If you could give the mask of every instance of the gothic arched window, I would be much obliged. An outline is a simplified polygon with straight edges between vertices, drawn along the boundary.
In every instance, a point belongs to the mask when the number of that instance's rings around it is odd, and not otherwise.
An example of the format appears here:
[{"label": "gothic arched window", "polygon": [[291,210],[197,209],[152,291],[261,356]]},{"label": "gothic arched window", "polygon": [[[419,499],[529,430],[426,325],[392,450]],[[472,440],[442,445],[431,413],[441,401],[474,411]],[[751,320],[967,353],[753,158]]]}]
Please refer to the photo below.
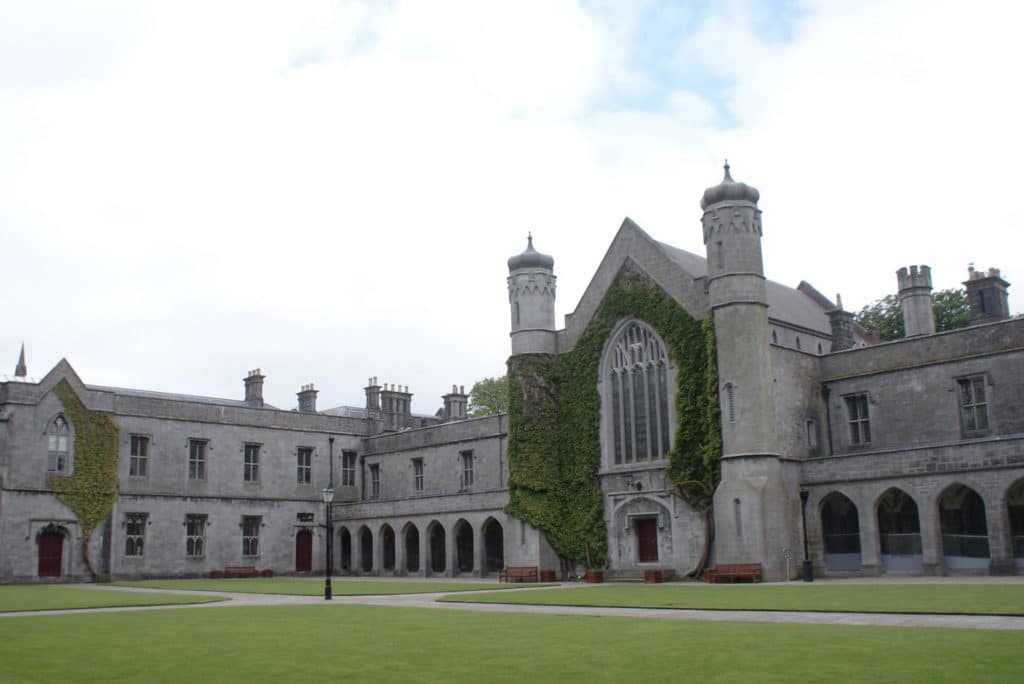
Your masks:
[{"label": "gothic arched window", "polygon": [[670,448],[669,379],[669,365],[663,343],[649,327],[635,321],[627,324],[615,338],[607,351],[608,357],[605,365],[610,409],[611,444],[615,465],[664,459]]},{"label": "gothic arched window", "polygon": [[48,441],[48,451],[47,470],[51,472],[66,472],[68,465],[68,438],[69,432],[67,420],[62,416],[57,416],[50,424],[47,431]]}]

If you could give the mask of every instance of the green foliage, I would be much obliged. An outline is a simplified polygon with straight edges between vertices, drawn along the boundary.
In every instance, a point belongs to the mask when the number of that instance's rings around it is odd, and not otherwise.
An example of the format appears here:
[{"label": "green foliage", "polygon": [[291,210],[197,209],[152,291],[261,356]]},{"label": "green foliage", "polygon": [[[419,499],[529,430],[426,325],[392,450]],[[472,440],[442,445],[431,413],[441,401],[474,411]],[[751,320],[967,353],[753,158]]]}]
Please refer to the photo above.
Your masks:
[{"label": "green foliage", "polygon": [[54,387],[54,392],[61,402],[68,418],[75,430],[73,474],[69,476],[51,473],[47,481],[58,497],[75,515],[82,530],[82,557],[94,580],[98,578],[88,554],[88,543],[93,531],[111,511],[119,493],[119,484],[117,470],[119,425],[109,413],[88,410],[66,381],[62,380]]},{"label": "green foliage", "polygon": [[[864,307],[854,315],[855,321],[866,330],[876,331],[883,342],[903,338],[905,334],[901,305],[897,296],[891,294]],[[969,320],[969,305],[966,292],[963,288],[952,288],[934,292],[932,296],[936,333],[967,327]]]},{"label": "green foliage", "polygon": [[707,509],[720,476],[721,447],[713,330],[710,323],[697,321],[649,278],[625,267],[617,276],[574,349],[561,355],[538,354],[513,356],[509,361],[510,394],[509,429],[510,502],[505,510],[544,531],[556,552],[566,560],[584,562],[591,567],[604,567],[607,553],[603,505],[598,474],[601,462],[600,437],[600,398],[597,388],[600,358],[606,341],[617,324],[625,318],[636,318],[651,326],[665,341],[670,359],[677,366],[676,435],[668,466],[670,478],[690,504]]},{"label": "green foliage", "polygon": [[469,416],[478,417],[508,412],[509,387],[507,374],[496,378],[485,378],[475,383],[471,389],[469,403]]}]

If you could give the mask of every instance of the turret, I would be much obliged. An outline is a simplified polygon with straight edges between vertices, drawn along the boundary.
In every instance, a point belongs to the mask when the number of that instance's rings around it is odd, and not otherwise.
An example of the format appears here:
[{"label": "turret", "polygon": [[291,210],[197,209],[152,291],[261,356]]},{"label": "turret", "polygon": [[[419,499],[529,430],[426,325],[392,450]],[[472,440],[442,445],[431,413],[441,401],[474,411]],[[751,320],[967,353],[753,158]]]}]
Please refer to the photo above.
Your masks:
[{"label": "turret", "polygon": [[553,257],[536,252],[532,243],[532,235],[528,235],[528,245],[524,252],[508,259],[509,275],[507,279],[511,314],[511,350],[513,355],[527,353],[555,353],[557,349],[554,308],[556,289],[556,277],[553,273]]},{"label": "turret", "polygon": [[898,285],[898,298],[900,302],[904,323],[905,336],[908,337],[935,333],[935,325],[931,293],[932,289],[932,282],[929,265],[903,267],[897,271]]},{"label": "turret", "polygon": [[963,283],[966,289],[970,309],[969,320],[970,325],[997,321],[1009,318],[1008,296],[1007,289],[1010,284],[1001,277],[1000,269],[990,268],[988,272],[975,270],[972,265],[969,269],[969,279]]}]

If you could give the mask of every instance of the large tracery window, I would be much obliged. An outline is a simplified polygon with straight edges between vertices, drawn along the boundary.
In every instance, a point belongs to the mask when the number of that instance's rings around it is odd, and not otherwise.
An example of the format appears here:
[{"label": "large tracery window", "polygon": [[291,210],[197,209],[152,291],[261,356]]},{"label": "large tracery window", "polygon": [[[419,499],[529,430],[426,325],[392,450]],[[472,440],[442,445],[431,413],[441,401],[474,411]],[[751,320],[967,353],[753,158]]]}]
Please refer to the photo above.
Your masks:
[{"label": "large tracery window", "polygon": [[651,329],[636,321],[625,326],[610,348],[607,380],[610,386],[611,418],[613,433],[614,463],[619,464],[663,459],[670,449],[668,389],[668,362],[663,345]]}]

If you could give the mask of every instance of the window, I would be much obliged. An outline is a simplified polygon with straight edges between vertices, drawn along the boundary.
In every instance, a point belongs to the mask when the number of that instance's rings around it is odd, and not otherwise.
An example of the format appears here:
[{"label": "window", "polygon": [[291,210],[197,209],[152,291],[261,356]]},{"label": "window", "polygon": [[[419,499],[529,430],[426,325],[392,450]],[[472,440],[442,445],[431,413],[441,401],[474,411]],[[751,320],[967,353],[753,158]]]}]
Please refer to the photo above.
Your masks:
[{"label": "window", "polygon": [[380,469],[379,464],[370,465],[371,489],[370,499],[371,498],[375,499],[380,497]]},{"label": "window", "polygon": [[297,480],[298,484],[311,484],[312,458],[312,448],[304,447],[299,447],[297,451]]},{"label": "window", "polygon": [[727,383],[726,386],[727,403],[728,413],[728,422],[732,423],[736,422],[735,399],[735,386],[731,383]]},{"label": "window", "polygon": [[47,431],[48,437],[48,451],[47,470],[51,472],[67,472],[68,460],[68,436],[69,430],[67,420],[62,416],[57,416],[51,423]]},{"label": "window", "polygon": [[342,486],[355,486],[356,458],[356,452],[344,451],[342,455]]},{"label": "window", "polygon": [[868,406],[868,398],[866,393],[845,397],[848,412],[850,440],[851,445],[867,444],[871,442],[871,436]]},{"label": "window", "polygon": [[147,522],[148,514],[144,513],[126,513],[125,520],[125,556],[132,557],[143,557],[145,529]]},{"label": "window", "polygon": [[412,461],[414,469],[414,490],[418,492],[422,492],[424,488],[424,463],[422,458],[414,458]]},{"label": "window", "polygon": [[261,516],[242,516],[242,555],[250,557],[259,556],[259,533],[262,520]]},{"label": "window", "polygon": [[964,432],[978,432],[988,430],[989,424],[985,386],[985,380],[982,375],[958,380],[960,395],[962,425]]},{"label": "window", "polygon": [[259,483],[259,466],[260,444],[248,443],[244,445],[244,465],[243,480],[246,482]]},{"label": "window", "polygon": [[474,478],[473,465],[473,451],[462,451],[460,453],[462,468],[462,472],[460,480],[461,489],[467,489],[473,485]]},{"label": "window", "polygon": [[205,530],[207,522],[207,516],[202,514],[188,514],[186,517],[186,556],[190,558],[199,558],[204,556],[205,552]]},{"label": "window", "polygon": [[148,448],[149,437],[136,435],[130,435],[130,453],[129,476],[134,477],[147,477]]},{"label": "window", "polygon": [[662,343],[649,327],[637,322],[627,324],[610,347],[606,379],[607,387],[604,404],[610,408],[612,433],[612,446],[615,464],[619,464],[664,459],[670,448],[670,420],[668,394],[668,360]]},{"label": "window", "polygon": [[189,439],[189,450],[188,475],[189,479],[195,479],[204,480],[206,473],[205,468],[206,458],[207,440]]}]

